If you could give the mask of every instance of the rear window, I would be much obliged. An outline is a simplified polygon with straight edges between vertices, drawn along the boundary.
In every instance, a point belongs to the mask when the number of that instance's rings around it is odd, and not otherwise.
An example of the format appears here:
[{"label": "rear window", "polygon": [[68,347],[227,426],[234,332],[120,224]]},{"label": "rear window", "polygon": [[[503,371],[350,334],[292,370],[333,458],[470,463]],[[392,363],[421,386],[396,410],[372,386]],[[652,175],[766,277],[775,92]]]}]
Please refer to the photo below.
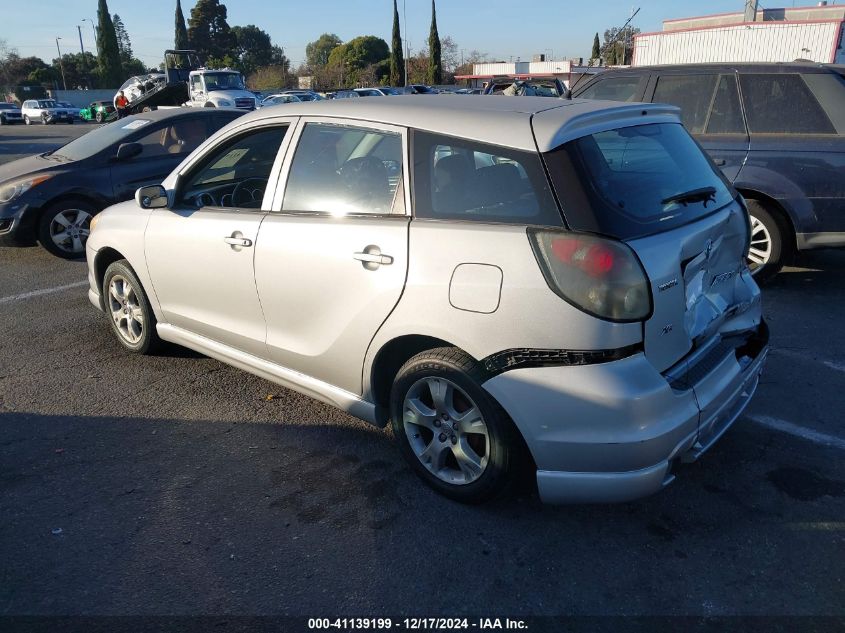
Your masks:
[{"label": "rear window", "polygon": [[677,124],[650,124],[600,132],[574,140],[544,155],[555,190],[561,202],[566,220],[572,229],[598,233],[620,239],[631,239],[665,231],[698,219],[731,202],[734,192],[682,126]]}]

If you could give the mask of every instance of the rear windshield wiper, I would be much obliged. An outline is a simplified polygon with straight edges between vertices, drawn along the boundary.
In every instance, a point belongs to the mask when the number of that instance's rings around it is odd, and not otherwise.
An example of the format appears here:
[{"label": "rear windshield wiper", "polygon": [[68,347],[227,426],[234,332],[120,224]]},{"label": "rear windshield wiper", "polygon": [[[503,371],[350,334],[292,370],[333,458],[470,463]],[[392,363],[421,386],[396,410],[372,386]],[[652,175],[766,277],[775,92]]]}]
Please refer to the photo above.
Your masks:
[{"label": "rear windshield wiper", "polygon": [[684,204],[695,202],[702,202],[706,203],[712,200],[715,200],[716,188],[712,186],[708,186],[679,193],[665,198],[660,202],[664,205],[674,202],[678,202]]}]

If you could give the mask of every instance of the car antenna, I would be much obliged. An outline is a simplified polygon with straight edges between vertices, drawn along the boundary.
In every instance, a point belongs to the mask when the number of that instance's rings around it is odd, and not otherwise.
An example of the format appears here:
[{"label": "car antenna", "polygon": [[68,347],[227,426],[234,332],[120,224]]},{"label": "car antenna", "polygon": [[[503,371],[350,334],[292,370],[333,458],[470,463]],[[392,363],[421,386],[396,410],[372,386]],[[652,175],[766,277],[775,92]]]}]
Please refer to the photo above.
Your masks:
[{"label": "car antenna", "polygon": [[[606,52],[610,47],[615,45],[633,20],[640,10],[639,6],[631,15],[617,32],[617,35],[612,40],[608,42],[601,48],[598,59],[604,58]],[[566,96],[570,100],[574,91],[587,74],[588,73],[583,73],[569,89]],[[588,63],[587,68],[593,67],[594,58],[591,58]]]}]

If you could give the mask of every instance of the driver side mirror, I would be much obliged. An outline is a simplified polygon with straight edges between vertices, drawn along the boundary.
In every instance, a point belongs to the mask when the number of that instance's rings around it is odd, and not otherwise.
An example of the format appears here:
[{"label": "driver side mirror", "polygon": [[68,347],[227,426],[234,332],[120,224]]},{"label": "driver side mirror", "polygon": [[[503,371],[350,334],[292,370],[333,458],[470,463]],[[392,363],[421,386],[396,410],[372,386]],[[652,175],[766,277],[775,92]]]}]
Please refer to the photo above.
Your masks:
[{"label": "driver side mirror", "polygon": [[120,161],[128,160],[142,153],[144,147],[139,143],[134,142],[130,143],[123,143],[118,148],[115,156],[115,160]]},{"label": "driver side mirror", "polygon": [[137,190],[135,194],[136,203],[143,209],[162,208],[167,207],[168,204],[167,193],[163,186],[159,185],[153,185],[142,187]]}]

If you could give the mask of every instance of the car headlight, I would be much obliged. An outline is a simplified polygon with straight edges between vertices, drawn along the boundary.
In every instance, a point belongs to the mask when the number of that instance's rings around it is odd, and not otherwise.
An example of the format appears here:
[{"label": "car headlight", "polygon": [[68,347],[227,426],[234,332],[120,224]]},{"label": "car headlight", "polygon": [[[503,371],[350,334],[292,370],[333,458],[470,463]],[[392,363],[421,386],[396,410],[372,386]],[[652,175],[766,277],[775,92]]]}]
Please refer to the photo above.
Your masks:
[{"label": "car headlight", "polygon": [[230,101],[224,100],[220,100],[217,105],[225,107],[232,106],[232,104]]},{"label": "car headlight", "polygon": [[24,193],[33,187],[51,178],[53,175],[39,175],[26,178],[0,183],[0,204],[7,203],[19,197]]},{"label": "car headlight", "polygon": [[99,214],[97,214],[92,217],[89,223],[89,232],[93,232],[99,220]]}]

